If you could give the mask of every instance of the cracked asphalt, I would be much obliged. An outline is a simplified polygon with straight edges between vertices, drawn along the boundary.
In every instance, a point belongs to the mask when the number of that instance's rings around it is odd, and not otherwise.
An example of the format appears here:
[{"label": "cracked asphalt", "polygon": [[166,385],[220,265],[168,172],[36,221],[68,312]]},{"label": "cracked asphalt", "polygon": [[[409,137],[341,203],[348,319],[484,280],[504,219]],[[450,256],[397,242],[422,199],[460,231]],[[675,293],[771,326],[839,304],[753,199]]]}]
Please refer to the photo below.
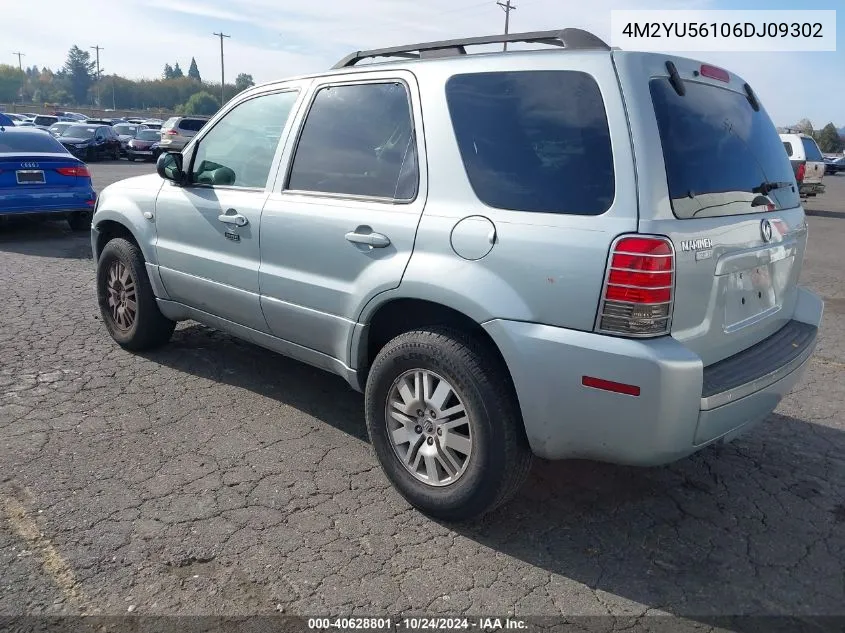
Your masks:
[{"label": "cracked asphalt", "polygon": [[[826,298],[825,320],[817,353],[803,381],[764,424],[732,444],[712,448],[667,467],[641,469],[586,462],[537,463],[529,481],[513,502],[477,522],[454,526],[433,522],[411,509],[387,483],[366,441],[362,398],[337,378],[194,323],[180,324],[169,347],[135,356],[114,345],[100,321],[93,290],[94,268],[87,235],[73,235],[63,222],[15,223],[0,230],[0,614],[225,614],[374,615],[378,614],[617,615],[675,614],[703,624],[721,615],[845,615],[845,288],[845,175],[827,177],[828,193],[808,204],[810,233],[803,280]],[[153,169],[150,165],[122,163],[93,164],[96,186]]]}]

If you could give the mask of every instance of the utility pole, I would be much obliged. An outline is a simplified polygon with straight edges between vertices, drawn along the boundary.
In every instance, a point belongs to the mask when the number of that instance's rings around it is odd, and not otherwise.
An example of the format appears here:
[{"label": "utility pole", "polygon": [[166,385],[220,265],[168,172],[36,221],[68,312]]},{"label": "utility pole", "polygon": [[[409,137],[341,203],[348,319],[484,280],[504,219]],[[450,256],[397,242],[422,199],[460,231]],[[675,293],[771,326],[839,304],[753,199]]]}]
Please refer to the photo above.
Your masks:
[{"label": "utility pole", "polygon": [[224,60],[223,37],[228,38],[232,37],[221,32],[219,33],[213,33],[213,35],[218,36],[220,39],[221,72],[221,108],[225,101],[225,83],[224,64]]},{"label": "utility pole", "polygon": [[[511,3],[511,0],[506,0],[504,3],[500,0],[496,2],[505,12],[505,19],[504,34],[508,36],[509,30],[509,16],[511,11],[516,9],[517,7]],[[507,52],[507,42],[504,42],[503,46],[503,50]]]},{"label": "utility pole", "polygon": [[21,73],[21,103],[24,103],[25,86],[26,80],[26,76],[22,68],[22,64],[21,59],[25,54],[21,52],[13,52],[12,54],[17,56],[19,61],[19,69]]},{"label": "utility pole", "polygon": [[97,107],[100,108],[100,87],[99,83],[100,79],[100,75],[99,54],[100,50],[104,50],[105,49],[96,45],[89,48],[96,50],[96,64],[97,70],[96,81]]}]

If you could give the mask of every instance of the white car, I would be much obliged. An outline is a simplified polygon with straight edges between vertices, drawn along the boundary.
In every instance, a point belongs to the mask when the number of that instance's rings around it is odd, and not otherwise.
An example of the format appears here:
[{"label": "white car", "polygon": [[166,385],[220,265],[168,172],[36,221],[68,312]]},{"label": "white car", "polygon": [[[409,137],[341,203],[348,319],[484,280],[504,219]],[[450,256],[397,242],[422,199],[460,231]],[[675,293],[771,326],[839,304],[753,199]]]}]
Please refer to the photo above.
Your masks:
[{"label": "white car", "polygon": [[802,133],[781,133],[780,137],[792,165],[801,197],[811,197],[824,193],[825,187],[822,183],[826,168],[823,154],[812,137]]}]

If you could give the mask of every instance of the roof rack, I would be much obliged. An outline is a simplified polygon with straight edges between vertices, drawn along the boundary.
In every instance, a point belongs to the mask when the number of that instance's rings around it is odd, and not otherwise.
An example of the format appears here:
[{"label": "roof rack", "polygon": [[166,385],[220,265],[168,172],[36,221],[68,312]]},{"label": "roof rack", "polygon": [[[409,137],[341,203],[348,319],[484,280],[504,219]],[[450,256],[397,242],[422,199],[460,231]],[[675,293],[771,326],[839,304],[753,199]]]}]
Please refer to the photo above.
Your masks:
[{"label": "roof rack", "polygon": [[545,44],[562,47],[569,50],[611,50],[607,43],[595,35],[585,30],[574,28],[567,28],[561,30],[539,31],[496,35],[413,44],[387,48],[353,52],[342,59],[331,68],[336,69],[353,66],[363,59],[381,57],[397,57],[413,59],[422,59],[466,55],[466,46],[471,46],[513,42]]}]

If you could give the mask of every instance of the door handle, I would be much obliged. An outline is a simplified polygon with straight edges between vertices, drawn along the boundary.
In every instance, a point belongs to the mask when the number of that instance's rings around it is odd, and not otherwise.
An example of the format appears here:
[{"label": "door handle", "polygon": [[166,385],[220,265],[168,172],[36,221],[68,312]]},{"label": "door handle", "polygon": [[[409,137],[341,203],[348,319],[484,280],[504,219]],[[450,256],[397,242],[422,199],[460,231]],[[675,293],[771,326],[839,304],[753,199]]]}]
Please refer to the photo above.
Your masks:
[{"label": "door handle", "polygon": [[348,232],[345,236],[345,239],[353,243],[371,246],[374,248],[382,248],[387,247],[391,243],[389,238],[383,234],[371,232],[371,233]]},{"label": "door handle", "polygon": [[224,223],[231,224],[242,227],[248,224],[248,220],[245,216],[238,214],[235,209],[228,209],[225,214],[218,215],[218,220]]}]

